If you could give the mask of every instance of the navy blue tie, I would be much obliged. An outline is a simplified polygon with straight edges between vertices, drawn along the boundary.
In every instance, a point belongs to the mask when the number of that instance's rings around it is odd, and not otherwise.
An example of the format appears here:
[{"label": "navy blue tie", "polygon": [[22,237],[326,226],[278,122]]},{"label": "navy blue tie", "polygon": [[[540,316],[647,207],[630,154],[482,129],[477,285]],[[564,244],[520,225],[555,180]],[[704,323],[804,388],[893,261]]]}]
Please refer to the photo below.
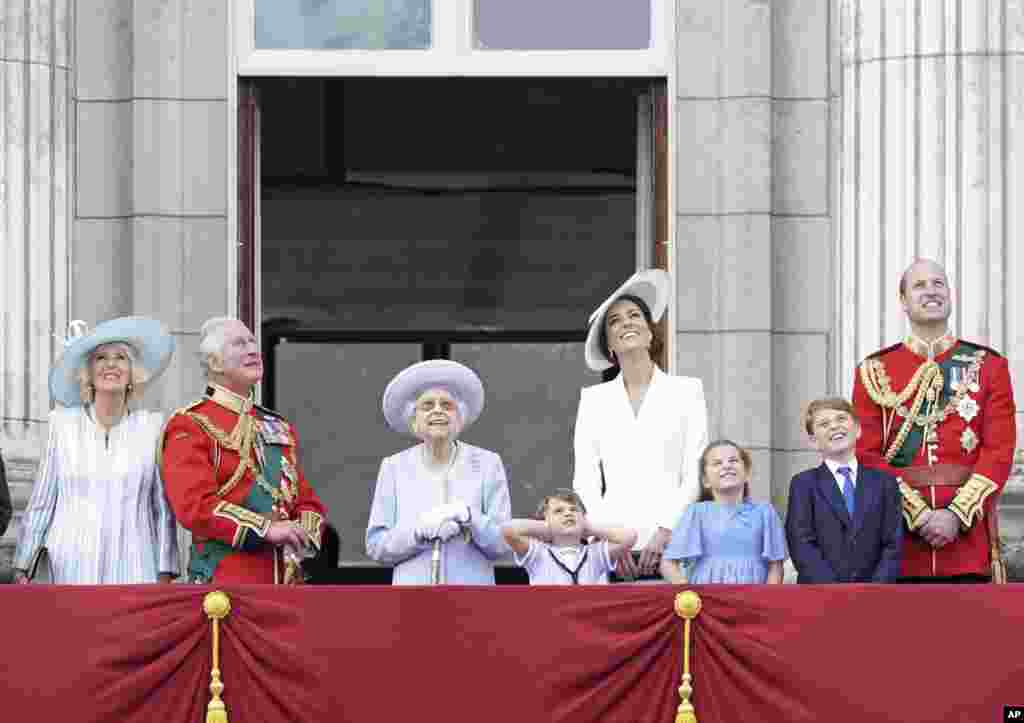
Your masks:
[{"label": "navy blue tie", "polygon": [[853,481],[851,468],[846,466],[838,467],[838,473],[843,476],[844,482],[842,492],[845,503],[850,519],[853,519],[855,507],[855,490]]}]

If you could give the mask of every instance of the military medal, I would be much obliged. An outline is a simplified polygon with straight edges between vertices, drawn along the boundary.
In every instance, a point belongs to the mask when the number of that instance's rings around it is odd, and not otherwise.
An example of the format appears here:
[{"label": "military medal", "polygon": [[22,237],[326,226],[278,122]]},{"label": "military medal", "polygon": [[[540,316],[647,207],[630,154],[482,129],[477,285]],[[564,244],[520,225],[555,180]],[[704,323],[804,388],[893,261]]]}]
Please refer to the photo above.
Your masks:
[{"label": "military medal", "polygon": [[968,390],[972,393],[978,393],[980,389],[980,367],[976,364],[972,364],[966,371],[966,378],[964,382]]},{"label": "military medal", "polygon": [[979,406],[973,398],[965,395],[957,405],[957,412],[962,419],[968,423],[976,417],[979,410]]},{"label": "military medal", "polygon": [[970,427],[966,427],[961,436],[961,444],[963,449],[969,454],[978,446],[978,438],[974,431]]}]

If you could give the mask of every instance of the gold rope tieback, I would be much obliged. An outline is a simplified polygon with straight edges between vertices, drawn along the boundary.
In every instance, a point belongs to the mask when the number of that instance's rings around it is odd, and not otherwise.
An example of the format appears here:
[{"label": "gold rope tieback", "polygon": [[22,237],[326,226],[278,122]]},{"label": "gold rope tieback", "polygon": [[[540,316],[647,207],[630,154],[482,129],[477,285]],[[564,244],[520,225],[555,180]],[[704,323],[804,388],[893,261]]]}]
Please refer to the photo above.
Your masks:
[{"label": "gold rope tieback", "polygon": [[675,723],[698,723],[694,708],[690,701],[693,690],[691,683],[692,679],[690,672],[690,631],[691,621],[701,612],[702,602],[698,594],[690,589],[676,595],[674,603],[674,609],[677,615],[684,619],[683,646],[683,671],[681,684],[678,691],[681,698],[681,702],[678,708]]},{"label": "gold rope tieback", "polygon": [[207,708],[206,723],[228,723],[227,711],[224,703],[221,698],[224,687],[220,677],[219,660],[219,622],[229,614],[231,607],[229,596],[221,591],[215,591],[205,595],[203,603],[203,610],[212,622],[212,662],[210,690],[211,698]]}]

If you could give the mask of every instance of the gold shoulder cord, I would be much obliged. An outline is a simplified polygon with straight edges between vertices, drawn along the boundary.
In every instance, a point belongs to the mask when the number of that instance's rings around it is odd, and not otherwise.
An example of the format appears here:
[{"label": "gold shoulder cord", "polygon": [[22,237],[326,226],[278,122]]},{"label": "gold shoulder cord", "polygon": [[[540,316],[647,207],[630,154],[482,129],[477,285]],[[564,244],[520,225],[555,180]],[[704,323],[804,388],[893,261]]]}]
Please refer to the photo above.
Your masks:
[{"label": "gold shoulder cord", "polygon": [[[247,468],[252,468],[251,454],[256,432],[256,428],[253,418],[247,414],[240,415],[239,420],[231,434],[226,434],[204,415],[193,412],[187,412],[187,416],[192,419],[210,436],[223,447],[239,453],[240,461],[230,479],[217,490],[216,494],[223,497],[240,482]],[[258,476],[258,470],[253,468],[254,475]]]},{"label": "gold shoulder cord", "polygon": [[890,462],[900,450],[913,425],[926,398],[933,397],[930,401],[934,402],[937,397],[937,391],[933,391],[937,385],[940,389],[943,382],[941,368],[932,359],[921,365],[905,388],[898,395],[891,390],[890,379],[885,371],[884,363],[879,359],[865,361],[861,366],[861,379],[870,398],[883,409],[883,444],[889,435],[891,419],[896,410],[915,394],[910,413],[906,417],[894,441],[885,452],[885,459]]}]

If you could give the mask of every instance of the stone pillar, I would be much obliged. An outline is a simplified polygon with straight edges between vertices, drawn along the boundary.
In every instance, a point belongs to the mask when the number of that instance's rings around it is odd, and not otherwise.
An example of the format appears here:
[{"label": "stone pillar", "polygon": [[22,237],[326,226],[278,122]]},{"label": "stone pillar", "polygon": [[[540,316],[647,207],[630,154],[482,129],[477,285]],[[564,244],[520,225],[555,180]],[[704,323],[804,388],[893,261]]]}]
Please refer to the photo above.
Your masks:
[{"label": "stone pillar", "polygon": [[[837,333],[836,389],[850,393],[855,363],[876,348],[899,341],[906,331],[906,321],[898,302],[897,287],[901,270],[916,256],[932,257],[946,266],[954,292],[953,333],[991,346],[1008,354],[1020,398],[1024,357],[1024,321],[1019,310],[1024,297],[1015,282],[1024,272],[1019,242],[1024,226],[1020,200],[1024,182],[1024,4],[1018,0],[886,2],[882,0],[838,0],[840,70],[837,238],[837,299],[834,322]],[[1004,497],[1003,532],[1018,543],[1024,532],[1020,483],[1013,482]]]},{"label": "stone pillar", "polygon": [[676,124],[672,129],[676,147],[676,203],[674,267],[678,292],[677,343],[678,373],[699,375],[704,381],[711,419],[711,436],[726,436],[752,449],[755,464],[753,491],[757,500],[771,499],[783,514],[791,474],[817,463],[799,427],[800,409],[807,399],[827,393],[834,356],[830,291],[833,285],[831,254],[829,102],[829,8],[816,0],[687,0],[678,3]]},{"label": "stone pillar", "polygon": [[681,0],[677,4],[675,123],[669,125],[675,149],[675,209],[672,263],[677,287],[676,342],[677,374],[701,377],[709,407],[711,437],[727,436],[751,450],[756,472],[751,489],[755,498],[764,501],[770,498],[772,391],[772,246],[771,242],[772,210],[772,8],[768,0]]},{"label": "stone pillar", "polygon": [[[49,400],[47,385],[48,370],[59,345],[55,337],[66,327],[69,286],[67,274],[70,152],[69,103],[71,63],[69,55],[69,14],[73,3],[69,0],[38,0],[0,5],[0,443],[16,508],[23,508],[31,488],[36,461],[45,439]],[[0,542],[0,579],[7,578],[18,524],[14,523]]]}]

